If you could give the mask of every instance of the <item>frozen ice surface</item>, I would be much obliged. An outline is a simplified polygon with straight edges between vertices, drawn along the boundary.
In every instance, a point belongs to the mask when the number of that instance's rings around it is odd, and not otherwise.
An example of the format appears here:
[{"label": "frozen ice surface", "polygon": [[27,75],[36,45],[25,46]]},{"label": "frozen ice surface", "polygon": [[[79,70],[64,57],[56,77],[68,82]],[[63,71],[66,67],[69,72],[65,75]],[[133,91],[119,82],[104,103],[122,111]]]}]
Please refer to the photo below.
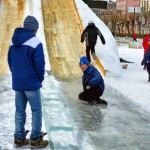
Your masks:
[{"label": "frozen ice surface", "polygon": [[[13,142],[14,144],[14,135],[15,113],[15,102],[14,97],[15,99],[15,94],[11,87],[11,76],[9,75],[1,75],[0,73],[0,150],[19,150],[19,148],[15,148]],[[31,113],[29,105],[27,107],[27,120],[26,129],[31,131]],[[24,149],[29,150],[30,150],[30,147],[28,146]],[[45,131],[45,127],[43,122],[43,131]],[[26,136],[29,137],[31,132],[28,132],[30,133]],[[48,147],[44,149],[46,149],[46,150],[51,148],[49,147]],[[46,136],[45,138],[47,138]]]},{"label": "frozen ice surface", "polygon": [[[127,43],[126,45],[119,47],[119,51],[120,57],[124,59],[135,63],[133,64],[128,64],[128,66],[127,70],[123,70],[122,78],[118,79],[112,78],[106,78],[106,82],[113,88],[115,89],[120,93],[124,95],[132,101],[130,102],[132,102],[139,106],[141,111],[145,111],[150,113],[150,84],[148,81],[148,74],[146,70],[143,70],[143,66],[141,66],[141,62],[143,58],[144,52],[144,50],[142,49],[129,49]],[[123,62],[122,64],[124,64]]]},{"label": "frozen ice surface", "polygon": [[[149,150],[150,140],[150,122],[149,113],[150,112],[146,113],[139,108],[141,107],[137,105],[128,98],[122,94],[112,88],[107,84],[105,92],[103,98],[107,100],[109,105],[105,107],[101,105],[97,106],[89,106],[84,102],[78,101],[78,95],[82,90],[81,79],[75,79],[71,81],[57,80],[52,76],[46,75],[42,90],[43,100],[43,117],[48,135],[47,137],[50,141],[50,145],[51,149],[62,150],[108,150],[112,149],[117,150],[139,150],[143,149],[145,150]],[[11,82],[10,75],[1,75],[0,78],[0,133],[0,143],[1,149],[14,150],[13,143],[14,121],[14,93],[11,89]],[[28,117],[27,121],[28,123],[26,128],[30,130],[30,123],[31,119],[30,110],[28,107]]]},{"label": "frozen ice surface", "polygon": [[46,82],[44,82],[44,86],[42,90],[43,96],[43,110],[44,118],[46,125],[47,130],[49,134],[48,135],[51,141],[51,145],[52,149],[72,150],[74,150],[78,149],[77,143],[75,139],[74,132],[74,127],[72,122],[72,118],[70,115],[70,113],[67,106],[64,101],[64,100],[61,95],[61,91],[59,89],[60,84],[53,76],[49,77],[47,75]]},{"label": "frozen ice surface", "polygon": [[75,128],[76,126],[76,137],[78,145],[81,150],[111,150],[109,149],[118,150],[142,150],[140,149],[148,150],[150,142],[149,140],[150,136],[150,124],[149,113],[145,113],[145,112],[140,110],[138,106],[125,96],[113,89],[108,85],[106,85],[106,90],[103,97],[105,99],[109,102],[107,107],[102,106],[98,106],[94,107],[87,106],[87,104],[78,100],[78,93],[82,91],[81,81],[79,78],[78,80],[70,82],[72,83],[67,82],[63,82],[60,87],[63,91],[64,97],[70,110],[74,123]]}]

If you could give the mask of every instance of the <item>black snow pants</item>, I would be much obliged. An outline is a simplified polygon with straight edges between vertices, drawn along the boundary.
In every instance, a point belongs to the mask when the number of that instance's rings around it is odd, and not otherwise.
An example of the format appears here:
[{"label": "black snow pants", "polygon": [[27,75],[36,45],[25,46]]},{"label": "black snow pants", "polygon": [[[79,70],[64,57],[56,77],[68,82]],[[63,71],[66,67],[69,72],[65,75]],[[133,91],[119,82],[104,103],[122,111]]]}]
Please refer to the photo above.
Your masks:
[{"label": "black snow pants", "polygon": [[91,54],[94,53],[95,53],[95,45],[93,46],[86,46],[86,55],[88,59],[89,62],[91,62],[90,52],[91,50]]},{"label": "black snow pants", "polygon": [[92,88],[88,90],[86,90],[79,94],[79,99],[85,101],[90,102],[94,101],[92,100],[98,101],[100,96],[102,96],[103,92],[101,89],[96,87],[97,88]]},{"label": "black snow pants", "polygon": [[149,80],[150,78],[150,60],[147,64],[147,71],[149,75]]}]

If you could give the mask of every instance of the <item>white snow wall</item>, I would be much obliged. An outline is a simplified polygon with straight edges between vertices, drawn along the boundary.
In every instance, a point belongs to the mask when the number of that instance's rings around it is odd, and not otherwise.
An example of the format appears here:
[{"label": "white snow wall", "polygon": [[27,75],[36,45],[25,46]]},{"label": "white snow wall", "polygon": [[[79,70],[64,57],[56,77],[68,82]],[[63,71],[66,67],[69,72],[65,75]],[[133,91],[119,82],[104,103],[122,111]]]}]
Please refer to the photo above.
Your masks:
[{"label": "white snow wall", "polygon": [[121,68],[118,51],[117,44],[112,34],[108,28],[95,14],[88,6],[89,5],[85,4],[82,0],[75,0],[80,17],[84,27],[85,28],[90,20],[94,20],[94,21],[96,25],[102,33],[106,41],[106,43],[104,46],[101,42],[99,38],[98,39],[96,47],[96,53],[98,57],[102,63],[105,69],[107,70],[108,74],[114,77],[120,77],[121,75]]},{"label": "white snow wall", "polygon": [[50,70],[51,70],[49,58],[47,48],[45,35],[44,31],[43,16],[41,6],[41,0],[26,0],[26,4],[24,18],[29,15],[32,15],[33,16],[38,20],[39,24],[39,29],[37,33],[37,36],[43,44],[44,51],[45,57],[45,62],[46,62],[45,66],[45,70],[49,71]]}]

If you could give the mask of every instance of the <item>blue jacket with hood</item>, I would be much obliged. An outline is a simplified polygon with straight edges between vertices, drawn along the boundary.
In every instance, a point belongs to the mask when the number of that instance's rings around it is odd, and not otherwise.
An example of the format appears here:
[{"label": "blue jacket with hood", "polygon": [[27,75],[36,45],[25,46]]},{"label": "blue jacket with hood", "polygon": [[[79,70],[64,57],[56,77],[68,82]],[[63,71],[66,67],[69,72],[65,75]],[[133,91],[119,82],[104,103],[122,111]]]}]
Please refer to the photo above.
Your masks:
[{"label": "blue jacket with hood", "polygon": [[36,37],[34,32],[30,30],[22,28],[17,28],[14,33],[12,40],[12,43],[9,49],[8,56],[8,62],[10,69],[12,73],[12,84],[13,90],[18,91],[33,91],[37,90],[42,87],[42,82],[44,79],[45,62],[44,57],[43,46],[42,44],[37,37]]},{"label": "blue jacket with hood", "polygon": [[85,90],[86,90],[86,86],[88,85],[92,88],[97,87],[103,91],[101,92],[103,92],[105,88],[104,81],[100,73],[94,66],[90,65],[88,67],[84,72],[84,74],[82,78],[83,88]]}]

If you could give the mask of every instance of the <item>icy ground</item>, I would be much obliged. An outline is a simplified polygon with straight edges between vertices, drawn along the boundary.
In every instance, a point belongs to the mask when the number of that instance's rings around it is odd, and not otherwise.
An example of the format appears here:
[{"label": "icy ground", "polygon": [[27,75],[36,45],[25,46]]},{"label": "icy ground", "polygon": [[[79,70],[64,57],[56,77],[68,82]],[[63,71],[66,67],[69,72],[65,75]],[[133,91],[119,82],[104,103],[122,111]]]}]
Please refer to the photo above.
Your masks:
[{"label": "icy ground", "polygon": [[[87,104],[78,100],[78,95],[82,90],[81,79],[79,78],[72,80],[61,80],[56,79],[52,76],[46,76],[42,90],[43,100],[43,117],[48,134],[47,138],[49,139],[51,143],[50,145],[51,149],[60,150],[128,150],[149,150],[150,140],[150,117],[149,119],[150,112],[145,112],[145,109],[141,109],[141,105],[139,105],[130,97],[133,93],[138,95],[139,93],[134,90],[130,91],[128,97],[120,92],[123,87],[119,85],[123,84],[126,87],[124,92],[128,91],[128,84],[134,83],[134,88],[138,90],[138,86],[135,83],[132,76],[130,75],[132,71],[131,72],[130,65],[128,70],[124,70],[124,75],[127,75],[121,79],[113,79],[105,78],[106,85],[106,89],[103,98],[107,100],[109,105],[106,107],[100,105],[95,107],[87,106]],[[11,89],[11,80],[10,75],[0,75],[0,84],[1,82],[0,91],[0,150],[15,150],[13,143],[14,119],[14,93]],[[30,129],[30,122],[31,120],[30,109],[28,108],[27,129]],[[132,55],[128,49],[127,55],[123,55],[125,52],[121,54],[126,59],[131,59],[130,55],[134,56],[136,62],[136,54]],[[127,76],[131,80],[127,84],[123,83]],[[138,83],[142,85],[146,84],[146,78]],[[146,72],[141,69],[143,77],[147,77]],[[132,70],[139,65],[135,63],[132,68]],[[113,89],[112,86],[116,86],[116,89]],[[138,70],[139,66],[136,71],[139,72]],[[118,86],[114,85],[118,83]]]},{"label": "icy ground", "polygon": [[[115,89],[120,93],[124,95],[129,99],[130,99],[131,103],[133,103],[136,105],[140,106],[140,111],[145,111],[150,113],[150,84],[148,81],[148,74],[146,70],[143,70],[143,66],[141,66],[141,61],[143,58],[143,49],[130,49],[127,44],[126,44],[121,47],[119,47],[119,51],[120,57],[124,59],[135,63],[133,64],[128,64],[128,69],[126,70],[122,70],[122,78],[118,79],[110,78],[106,78],[106,82],[113,88]],[[122,64],[124,64],[123,62]]]},{"label": "icy ground", "polygon": [[[13,141],[14,143],[13,133],[14,135],[14,127],[15,119],[14,121],[15,111],[15,100],[14,102],[15,94],[13,90],[12,92],[11,85],[11,76],[9,75],[1,75],[0,73],[0,150],[19,150],[19,148],[14,148]],[[27,108],[27,120],[26,129],[31,131],[31,113],[29,105]],[[47,130],[45,128],[44,121],[43,123],[43,131]],[[49,147],[45,149],[47,150],[50,149]],[[26,148],[26,150],[28,150],[31,148]],[[28,136],[26,137],[29,137],[29,133]],[[48,136],[44,137],[47,138],[47,137]]]}]

